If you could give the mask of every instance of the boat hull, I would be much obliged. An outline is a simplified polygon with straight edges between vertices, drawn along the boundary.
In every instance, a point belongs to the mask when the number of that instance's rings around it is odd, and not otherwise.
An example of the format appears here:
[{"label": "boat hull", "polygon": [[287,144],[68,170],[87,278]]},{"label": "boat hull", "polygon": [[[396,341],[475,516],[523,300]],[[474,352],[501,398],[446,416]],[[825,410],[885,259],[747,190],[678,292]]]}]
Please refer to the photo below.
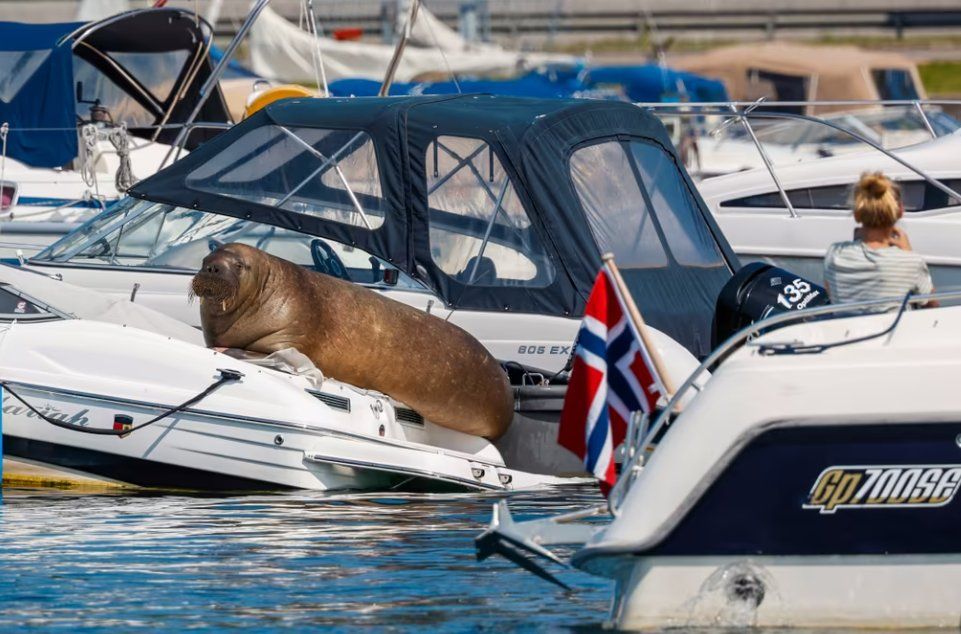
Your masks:
[{"label": "boat hull", "polygon": [[882,555],[874,556],[754,557],[659,557],[632,559],[617,581],[611,617],[612,624],[619,629],[710,626],[899,628],[956,627],[961,619],[961,555]]},{"label": "boat hull", "polygon": [[[132,485],[203,490],[290,488],[322,490],[393,488],[426,480],[446,489],[451,485],[469,489],[498,490],[531,484],[527,474],[507,469],[498,451],[486,440],[435,425],[386,396],[328,379],[319,384],[307,378],[254,365],[184,341],[114,324],[80,320],[51,321],[11,325],[0,331],[0,376],[6,381],[2,396],[4,452],[9,456],[89,478],[106,479]],[[228,371],[235,377],[184,409],[176,406],[194,398]],[[138,428],[127,435],[84,433],[84,429],[106,431],[126,420]]]}]

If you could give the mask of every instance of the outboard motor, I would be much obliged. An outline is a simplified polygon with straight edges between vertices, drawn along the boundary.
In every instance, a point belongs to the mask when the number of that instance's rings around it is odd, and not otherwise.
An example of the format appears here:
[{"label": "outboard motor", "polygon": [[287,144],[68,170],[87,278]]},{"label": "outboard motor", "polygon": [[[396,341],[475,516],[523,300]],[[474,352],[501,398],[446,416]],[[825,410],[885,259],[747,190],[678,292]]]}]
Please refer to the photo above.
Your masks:
[{"label": "outboard motor", "polygon": [[717,300],[713,324],[712,347],[716,347],[740,329],[771,315],[829,304],[827,289],[788,271],[762,262],[753,262],[739,269],[721,290]]}]

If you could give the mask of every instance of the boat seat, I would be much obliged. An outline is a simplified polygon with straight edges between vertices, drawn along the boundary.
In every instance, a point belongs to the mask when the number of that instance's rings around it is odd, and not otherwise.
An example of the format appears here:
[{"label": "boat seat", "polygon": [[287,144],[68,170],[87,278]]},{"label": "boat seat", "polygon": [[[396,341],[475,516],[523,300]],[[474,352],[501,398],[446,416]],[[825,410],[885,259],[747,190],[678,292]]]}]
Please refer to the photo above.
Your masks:
[{"label": "boat seat", "polygon": [[[495,284],[498,277],[495,263],[491,258],[484,256],[480,256],[477,266],[477,270],[473,280],[472,285],[491,285]],[[467,262],[463,270],[456,274],[455,278],[460,282],[467,284],[471,277],[471,273],[475,265],[478,261],[478,256],[472,256]]]}]

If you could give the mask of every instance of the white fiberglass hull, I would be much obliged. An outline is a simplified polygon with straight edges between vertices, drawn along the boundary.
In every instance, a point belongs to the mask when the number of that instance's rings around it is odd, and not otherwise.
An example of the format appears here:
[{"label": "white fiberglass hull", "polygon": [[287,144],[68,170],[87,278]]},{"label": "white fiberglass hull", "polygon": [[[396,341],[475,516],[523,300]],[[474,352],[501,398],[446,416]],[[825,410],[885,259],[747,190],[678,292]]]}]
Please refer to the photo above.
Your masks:
[{"label": "white fiberglass hull", "polygon": [[672,627],[829,627],[886,628],[957,627],[961,617],[961,556],[927,555],[839,556],[805,557],[659,557],[634,559],[617,583],[612,611],[612,625],[625,630]]},{"label": "white fiberglass hull", "polygon": [[[555,481],[506,469],[498,451],[488,441],[433,425],[381,394],[365,391],[328,379],[317,388],[305,378],[255,366],[187,342],[113,324],[76,320],[8,325],[0,337],[0,377],[9,383],[3,394],[3,426],[4,454],[13,458],[134,485],[203,489],[258,489],[283,487],[324,490],[385,488],[426,482],[478,489],[500,490]],[[218,378],[221,368],[243,373],[242,379],[226,383],[189,408],[123,437],[90,434],[55,426],[30,411],[15,394],[47,416],[71,425],[110,430],[117,415],[130,417],[135,427],[196,396]]]}]

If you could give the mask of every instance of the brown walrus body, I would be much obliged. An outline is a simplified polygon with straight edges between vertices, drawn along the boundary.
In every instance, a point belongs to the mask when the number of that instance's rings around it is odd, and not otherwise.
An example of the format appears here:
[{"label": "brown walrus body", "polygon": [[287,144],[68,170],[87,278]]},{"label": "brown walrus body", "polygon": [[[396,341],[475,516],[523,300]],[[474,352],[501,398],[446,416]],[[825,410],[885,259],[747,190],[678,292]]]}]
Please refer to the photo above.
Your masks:
[{"label": "brown walrus body", "polygon": [[311,271],[243,244],[227,244],[208,255],[192,283],[191,292],[201,298],[201,323],[208,346],[237,348],[268,354],[291,346],[308,356],[325,375],[356,386],[380,391],[408,405],[433,422],[470,434],[493,438],[505,433],[513,414],[513,397],[504,371],[482,345],[459,327],[352,283]]}]

